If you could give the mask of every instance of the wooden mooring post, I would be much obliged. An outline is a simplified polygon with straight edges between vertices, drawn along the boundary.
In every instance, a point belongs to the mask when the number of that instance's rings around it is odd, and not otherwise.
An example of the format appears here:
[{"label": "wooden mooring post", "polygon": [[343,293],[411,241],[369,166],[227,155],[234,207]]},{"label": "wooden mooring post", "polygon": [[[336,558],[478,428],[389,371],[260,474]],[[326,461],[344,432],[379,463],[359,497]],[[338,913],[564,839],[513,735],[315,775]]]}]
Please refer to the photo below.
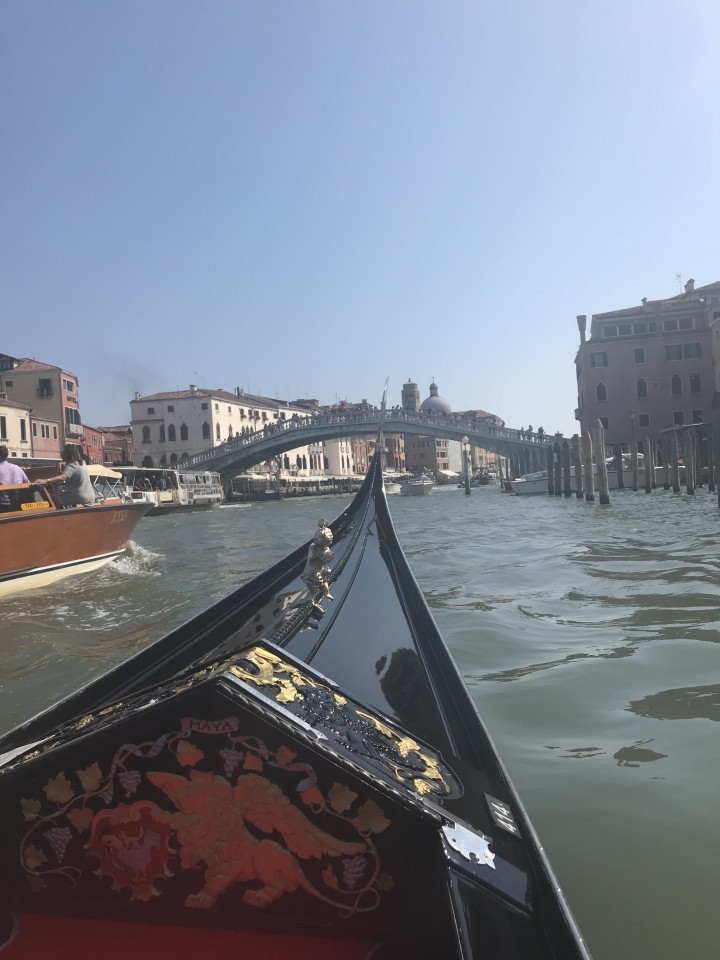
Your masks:
[{"label": "wooden mooring post", "polygon": [[596,425],[596,446],[595,459],[597,464],[598,476],[599,500],[601,505],[606,505],[610,503],[607,465],[605,453],[604,428],[602,422],[598,419]]},{"label": "wooden mooring post", "polygon": [[546,449],[546,466],[548,489],[548,493],[550,496],[554,495],[555,490],[554,477],[554,451],[553,447],[549,446]]},{"label": "wooden mooring post", "polygon": [[554,490],[555,496],[560,496],[562,493],[562,448],[560,443],[557,441],[554,445]]},{"label": "wooden mooring post", "polygon": [[680,493],[679,466],[679,448],[677,431],[673,430],[669,436],[670,458],[672,481],[672,488],[675,493]]},{"label": "wooden mooring post", "polygon": [[582,455],[584,472],[585,488],[585,498],[586,502],[594,502],[594,479],[592,457],[592,439],[589,432],[584,432],[582,439]]},{"label": "wooden mooring post", "polygon": [[623,490],[625,486],[625,481],[623,467],[623,461],[622,448],[621,444],[617,443],[613,446],[614,463],[617,476],[617,485],[619,490]]},{"label": "wooden mooring post", "polygon": [[644,472],[644,489],[647,494],[651,493],[653,485],[652,481],[654,469],[652,442],[647,436],[643,442],[645,471]]},{"label": "wooden mooring post", "polygon": [[631,458],[631,485],[633,492],[638,490],[638,443],[634,440],[630,444]]},{"label": "wooden mooring post", "polygon": [[571,487],[571,465],[570,444],[568,440],[564,439],[562,443],[563,477],[563,492],[565,497],[569,498],[572,492]]},{"label": "wooden mooring post", "polygon": [[708,489],[710,493],[715,492],[716,485],[715,482],[715,443],[714,430],[707,431],[707,461],[708,483]]},{"label": "wooden mooring post", "polygon": [[695,491],[695,462],[693,434],[690,430],[683,431],[683,457],[685,469],[685,475],[686,491],[688,495],[694,495]]},{"label": "wooden mooring post", "polygon": [[575,491],[577,499],[582,499],[584,494],[583,489],[582,460],[579,435],[575,434],[572,438],[572,456],[575,475]]},{"label": "wooden mooring post", "polygon": [[663,485],[665,490],[670,490],[670,445],[667,435],[663,434],[661,438],[661,452],[663,463]]}]

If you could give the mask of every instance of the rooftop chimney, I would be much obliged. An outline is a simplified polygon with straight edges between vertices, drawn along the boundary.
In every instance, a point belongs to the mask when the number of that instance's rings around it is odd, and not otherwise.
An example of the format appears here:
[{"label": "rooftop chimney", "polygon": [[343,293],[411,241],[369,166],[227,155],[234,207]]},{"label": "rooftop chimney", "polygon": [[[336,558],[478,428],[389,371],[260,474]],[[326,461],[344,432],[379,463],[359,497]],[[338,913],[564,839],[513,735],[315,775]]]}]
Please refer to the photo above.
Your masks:
[{"label": "rooftop chimney", "polygon": [[197,395],[197,386],[193,384],[190,384],[190,390],[193,395]]},{"label": "rooftop chimney", "polygon": [[684,288],[686,294],[694,292],[694,287],[695,281],[691,278],[685,283]]},{"label": "rooftop chimney", "polygon": [[141,395],[139,391],[135,391],[135,395],[134,397],[135,401],[137,401],[141,399]]},{"label": "rooftop chimney", "polygon": [[580,341],[583,345],[586,341],[586,331],[587,315],[577,315],[576,319],[578,327],[580,334]]}]

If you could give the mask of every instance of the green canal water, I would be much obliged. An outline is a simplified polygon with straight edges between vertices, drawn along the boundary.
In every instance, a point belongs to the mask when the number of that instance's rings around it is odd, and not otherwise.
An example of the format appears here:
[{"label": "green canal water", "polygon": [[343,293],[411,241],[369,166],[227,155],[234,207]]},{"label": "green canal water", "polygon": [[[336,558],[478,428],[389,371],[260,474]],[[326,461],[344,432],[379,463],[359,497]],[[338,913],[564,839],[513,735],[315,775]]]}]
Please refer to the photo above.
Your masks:
[{"label": "green canal water", "polygon": [[[714,903],[720,886],[720,727],[720,565],[717,549],[720,519],[716,498],[702,490],[694,497],[662,491],[616,493],[609,506],[549,497],[519,498],[489,487],[474,490],[469,498],[457,489],[436,489],[429,498],[389,497],[396,529],[414,573],[542,841],[595,960],[710,960],[720,955],[720,916]],[[309,538],[321,516],[334,517],[348,499],[326,498],[216,508],[208,513],[144,519],[126,556],[110,568],[3,601],[2,654],[0,661],[0,727],[7,729],[170,630]]]}]

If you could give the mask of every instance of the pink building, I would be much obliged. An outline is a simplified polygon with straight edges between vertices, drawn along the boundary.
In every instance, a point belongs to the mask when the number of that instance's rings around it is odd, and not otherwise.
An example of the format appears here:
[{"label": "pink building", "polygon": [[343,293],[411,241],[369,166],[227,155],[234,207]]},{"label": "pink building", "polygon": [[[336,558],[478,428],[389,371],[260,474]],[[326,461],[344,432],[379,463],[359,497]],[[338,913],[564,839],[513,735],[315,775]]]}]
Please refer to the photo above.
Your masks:
[{"label": "pink building", "polygon": [[590,338],[586,339],[587,316],[577,316],[581,342],[575,359],[578,390],[578,404],[575,414],[583,433],[592,428],[598,419],[604,424],[606,444],[625,443],[646,438],[657,439],[661,430],[710,420],[713,394],[717,388],[715,354],[720,354],[720,281],[696,289],[692,279],[685,284],[685,293],[668,299],[651,301],[644,298],[638,306],[592,315]]}]

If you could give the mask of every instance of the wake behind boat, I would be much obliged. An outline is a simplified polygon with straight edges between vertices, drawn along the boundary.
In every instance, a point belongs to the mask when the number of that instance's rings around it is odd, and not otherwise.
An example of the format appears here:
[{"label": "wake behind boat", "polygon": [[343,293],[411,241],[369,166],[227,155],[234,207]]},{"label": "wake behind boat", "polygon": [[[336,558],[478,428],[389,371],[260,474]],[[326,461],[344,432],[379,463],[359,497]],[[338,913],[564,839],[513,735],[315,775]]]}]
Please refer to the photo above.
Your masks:
[{"label": "wake behind boat", "polygon": [[208,610],[0,740],[0,786],[4,800],[0,852],[0,937],[8,960],[31,960],[60,953],[75,960],[136,957],[166,960],[180,956],[331,958],[419,958],[451,960],[572,960],[589,957],[544,853],[407,564],[391,523],[377,453],[362,487],[350,506],[329,526],[322,520],[312,540]]}]

